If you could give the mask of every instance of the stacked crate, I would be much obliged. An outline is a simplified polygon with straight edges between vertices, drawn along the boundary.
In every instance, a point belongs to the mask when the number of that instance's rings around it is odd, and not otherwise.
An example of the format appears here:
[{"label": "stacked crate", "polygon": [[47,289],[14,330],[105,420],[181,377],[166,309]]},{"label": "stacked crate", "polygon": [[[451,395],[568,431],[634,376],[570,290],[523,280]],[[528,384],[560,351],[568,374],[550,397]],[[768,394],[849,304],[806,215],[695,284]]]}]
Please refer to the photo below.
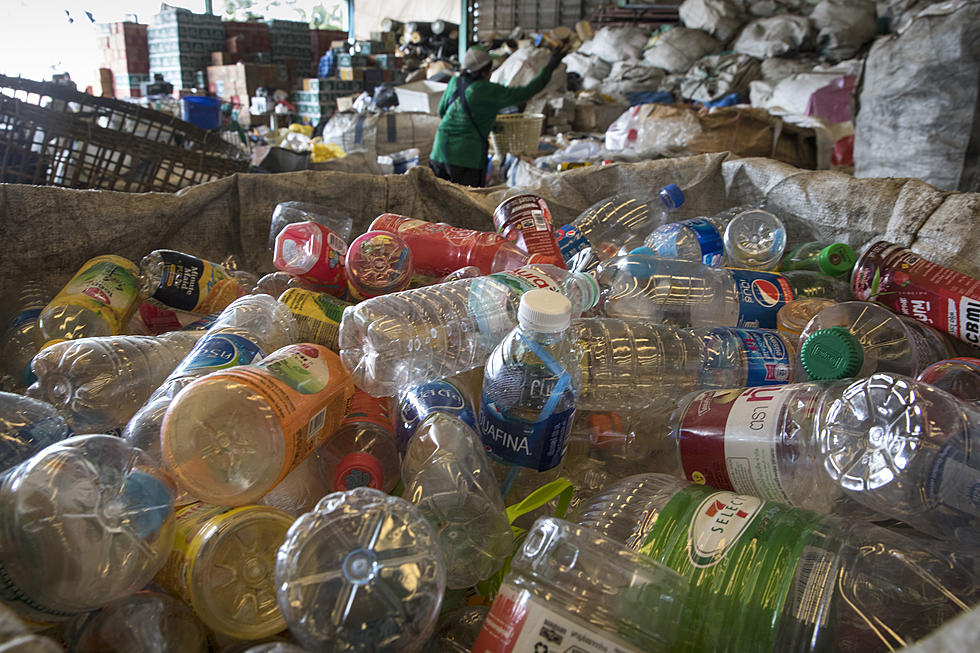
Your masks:
[{"label": "stacked crate", "polygon": [[265,59],[264,63],[270,63],[269,58],[271,47],[269,24],[263,22],[224,22],[226,42],[224,52],[235,55],[240,55],[243,60],[249,62],[257,62],[261,59]]},{"label": "stacked crate", "polygon": [[336,30],[323,30],[311,29],[310,34],[312,61],[312,74],[315,74],[318,68],[321,57],[333,47],[334,43],[344,42],[348,37],[347,32]]},{"label": "stacked crate", "polygon": [[154,16],[153,23],[147,30],[150,68],[150,74],[162,74],[165,80],[174,85],[175,89],[184,89],[198,86],[198,72],[203,76],[210,63],[211,52],[223,51],[225,46],[225,29],[219,17],[207,14],[194,14],[186,9],[168,8]]},{"label": "stacked crate", "polygon": [[243,62],[233,65],[210,66],[208,70],[209,88],[210,92],[245,109],[249,109],[251,104],[251,98],[255,97],[259,88],[266,87],[289,90],[288,80],[281,73],[280,67],[275,65],[250,63]]},{"label": "stacked crate", "polygon": [[141,82],[149,81],[149,57],[146,25],[130,22],[120,22],[98,25],[98,45],[102,53],[103,67],[110,70],[114,79],[115,95],[119,97],[140,97]]},{"label": "stacked crate", "polygon": [[306,23],[296,21],[274,20],[266,20],[269,30],[271,59],[272,63],[284,67],[290,80],[295,81],[312,75],[311,58],[311,39],[309,27]]},{"label": "stacked crate", "polygon": [[303,90],[294,92],[292,98],[294,104],[301,121],[314,125],[330,117],[337,107],[337,98],[348,96],[361,90],[363,85],[358,81],[341,80],[334,78],[312,78],[304,80]]}]

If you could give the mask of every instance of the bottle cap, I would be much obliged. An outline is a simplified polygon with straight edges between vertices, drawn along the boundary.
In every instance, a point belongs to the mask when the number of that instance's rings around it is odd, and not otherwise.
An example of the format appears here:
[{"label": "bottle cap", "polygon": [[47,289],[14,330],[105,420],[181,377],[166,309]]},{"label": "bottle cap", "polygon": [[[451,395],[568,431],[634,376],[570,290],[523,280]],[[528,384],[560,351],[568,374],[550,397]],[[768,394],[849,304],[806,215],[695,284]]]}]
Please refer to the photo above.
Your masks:
[{"label": "bottle cap", "polygon": [[571,302],[562,294],[546,289],[534,289],[525,293],[521,298],[518,314],[519,325],[523,328],[544,333],[557,333],[563,331],[569,327],[571,319]]},{"label": "bottle cap", "polygon": [[821,271],[832,276],[842,276],[851,272],[857,260],[856,252],[849,246],[843,243],[834,243],[820,250],[818,257],[818,265]]},{"label": "bottle cap", "polygon": [[801,364],[811,380],[834,380],[852,377],[860,371],[864,361],[864,353],[860,343],[845,327],[836,326],[816,331],[805,340],[800,349]]},{"label": "bottle cap", "polygon": [[599,300],[600,294],[600,289],[596,278],[590,272],[571,272],[572,276],[580,281],[579,287],[583,292],[583,303],[581,309],[584,312],[596,306]]},{"label": "bottle cap", "polygon": [[685,198],[683,191],[676,184],[669,184],[661,190],[659,194],[664,203],[673,208],[677,208],[684,204]]}]

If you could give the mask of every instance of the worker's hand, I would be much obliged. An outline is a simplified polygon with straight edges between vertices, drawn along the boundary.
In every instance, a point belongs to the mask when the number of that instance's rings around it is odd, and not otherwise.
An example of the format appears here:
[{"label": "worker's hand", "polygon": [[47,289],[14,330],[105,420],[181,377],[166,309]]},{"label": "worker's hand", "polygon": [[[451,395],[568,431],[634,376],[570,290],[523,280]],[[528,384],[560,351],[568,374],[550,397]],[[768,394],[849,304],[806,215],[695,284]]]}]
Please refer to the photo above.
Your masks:
[{"label": "worker's hand", "polygon": [[547,63],[546,67],[552,71],[556,69],[567,52],[567,44],[561,44],[551,49],[551,54]]}]

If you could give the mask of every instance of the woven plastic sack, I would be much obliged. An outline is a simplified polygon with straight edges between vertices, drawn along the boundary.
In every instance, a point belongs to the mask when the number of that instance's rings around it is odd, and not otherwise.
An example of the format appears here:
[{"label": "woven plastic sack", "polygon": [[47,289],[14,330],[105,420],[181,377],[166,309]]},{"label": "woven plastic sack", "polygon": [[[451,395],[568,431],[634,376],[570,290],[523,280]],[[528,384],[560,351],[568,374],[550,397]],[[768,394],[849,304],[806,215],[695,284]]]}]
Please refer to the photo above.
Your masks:
[{"label": "woven plastic sack", "polygon": [[816,45],[822,54],[833,60],[840,60],[853,57],[865,45],[874,39],[877,32],[877,27],[874,4],[869,0],[821,0],[811,13],[810,18],[817,32]]},{"label": "woven plastic sack", "polygon": [[731,47],[737,53],[748,55],[758,59],[786,55],[812,47],[812,29],[810,21],[807,17],[786,15],[758,19],[746,25]]},{"label": "woven plastic sack", "polygon": [[[545,66],[550,56],[550,51],[545,48],[536,48],[529,46],[523,46],[507,58],[491,75],[491,81],[505,86],[516,87],[527,85]],[[567,81],[567,74],[564,66],[560,65],[552,74],[551,79],[541,93],[546,95],[565,88]]]},{"label": "woven plastic sack", "polygon": [[755,58],[742,54],[722,54],[703,57],[688,72],[680,86],[681,95],[686,99],[703,102],[714,101],[731,93],[747,94],[750,83],[760,77],[760,62]]},{"label": "woven plastic sack", "polygon": [[582,45],[577,52],[581,54],[595,56],[610,63],[630,59],[640,59],[644,48],[648,40],[649,34],[646,30],[633,27],[623,26],[619,27],[604,27],[597,32],[594,37]]},{"label": "woven plastic sack", "polygon": [[688,28],[701,30],[726,43],[735,36],[744,23],[741,13],[730,0],[684,0],[679,9],[679,16],[682,23]]},{"label": "woven plastic sack", "polygon": [[723,44],[704,31],[677,26],[670,29],[661,34],[654,45],[646,50],[644,54],[644,60],[647,64],[663,69],[670,73],[685,73],[702,57],[719,51]]},{"label": "woven plastic sack", "polygon": [[658,68],[647,65],[642,62],[622,61],[614,64],[607,79],[603,81],[599,88],[602,93],[612,96],[624,96],[628,93],[651,90],[656,90],[659,86],[664,77],[664,72]]}]

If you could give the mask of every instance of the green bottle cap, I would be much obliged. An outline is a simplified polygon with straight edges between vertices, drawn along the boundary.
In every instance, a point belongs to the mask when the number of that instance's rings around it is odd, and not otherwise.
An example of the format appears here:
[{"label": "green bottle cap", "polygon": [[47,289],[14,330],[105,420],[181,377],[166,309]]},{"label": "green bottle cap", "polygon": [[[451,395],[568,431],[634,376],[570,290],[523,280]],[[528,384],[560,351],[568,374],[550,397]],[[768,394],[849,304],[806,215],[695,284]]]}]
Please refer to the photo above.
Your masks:
[{"label": "green bottle cap", "polygon": [[800,349],[801,364],[812,381],[842,379],[852,377],[860,371],[864,361],[864,354],[860,342],[844,327],[836,326],[817,331],[807,337]]},{"label": "green bottle cap", "polygon": [[849,246],[843,243],[834,243],[820,250],[818,257],[818,265],[821,271],[832,276],[843,276],[850,273],[854,266],[857,260],[856,252]]}]

